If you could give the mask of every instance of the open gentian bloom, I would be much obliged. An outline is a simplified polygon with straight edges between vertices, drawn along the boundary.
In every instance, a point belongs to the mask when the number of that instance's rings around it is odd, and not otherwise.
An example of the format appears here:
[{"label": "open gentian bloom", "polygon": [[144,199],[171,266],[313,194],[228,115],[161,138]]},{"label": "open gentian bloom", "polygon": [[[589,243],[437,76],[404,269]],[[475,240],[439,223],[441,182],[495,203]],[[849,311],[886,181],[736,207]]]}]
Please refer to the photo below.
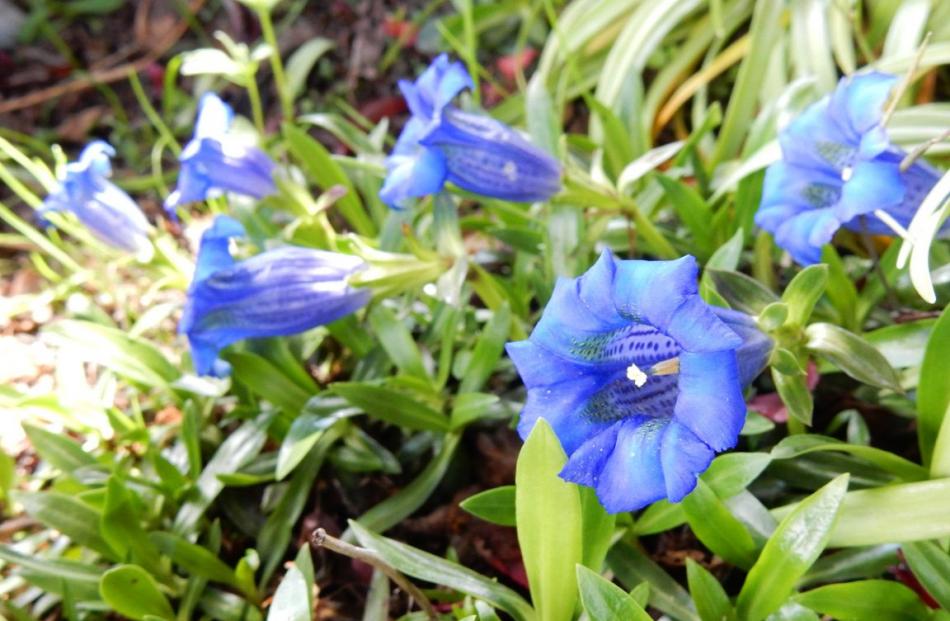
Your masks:
[{"label": "open gentian bloom", "polygon": [[834,92],[805,110],[779,136],[783,159],[769,167],[766,173],[761,204],[755,218],[756,224],[774,235],[777,244],[788,251],[798,263],[807,265],[821,261],[821,247],[830,241],[840,227],[863,233],[890,235],[893,229],[874,213],[883,214],[906,228],[923,199],[939,178],[939,174],[925,163],[918,161],[902,172],[900,165],[906,154],[889,142],[882,121],[884,105],[897,79],[894,75],[867,73],[843,78]]},{"label": "open gentian bloom", "polygon": [[176,208],[181,204],[198,201],[217,196],[227,191],[259,199],[277,192],[273,179],[274,163],[264,151],[248,144],[229,132],[233,118],[233,110],[214,93],[207,93],[200,99],[194,135],[182,152],[180,158],[181,167],[176,190],[167,197],[164,206],[169,215],[174,217]]},{"label": "open gentian bloom", "polygon": [[189,339],[195,371],[200,375],[226,375],[229,369],[218,357],[219,351],[231,343],[247,338],[296,334],[333,321],[358,310],[370,300],[370,290],[351,287],[347,278],[365,267],[364,261],[355,256],[291,246],[270,250],[241,261],[235,261],[229,250],[229,239],[245,235],[242,225],[230,217],[220,215],[202,238],[195,272],[179,328]]},{"label": "open gentian bloom", "polygon": [[111,175],[110,157],[115,155],[114,148],[104,141],[94,141],[87,145],[81,153],[78,161],[67,164],[58,188],[45,199],[39,214],[57,211],[71,211],[96,237],[115,247],[132,252],[148,251],[152,246],[148,238],[151,228],[145,216],[130,196],[107,178]]},{"label": "open gentian bloom", "polygon": [[508,344],[507,350],[528,390],[527,398],[517,429],[525,439],[539,417],[548,420],[569,458],[560,476],[565,480],[593,487],[602,505],[611,513],[639,509],[663,497],[677,503],[695,487],[697,475],[704,472],[717,452],[734,447],[746,416],[743,389],[763,368],[773,344],[748,317],[739,312],[709,306],[697,295],[697,263],[691,255],[674,261],[617,260],[606,251],[592,268],[578,279],[560,279],[530,339]]},{"label": "open gentian bloom", "polygon": [[386,163],[388,172],[380,197],[392,207],[404,207],[409,199],[439,192],[447,181],[473,193],[512,201],[527,202],[547,199],[560,190],[560,164],[547,153],[532,144],[514,129],[490,117],[464,112],[451,105],[451,100],[463,90],[474,85],[462,63],[449,61],[447,55],[441,54],[414,83],[403,80],[398,83],[412,114]]}]

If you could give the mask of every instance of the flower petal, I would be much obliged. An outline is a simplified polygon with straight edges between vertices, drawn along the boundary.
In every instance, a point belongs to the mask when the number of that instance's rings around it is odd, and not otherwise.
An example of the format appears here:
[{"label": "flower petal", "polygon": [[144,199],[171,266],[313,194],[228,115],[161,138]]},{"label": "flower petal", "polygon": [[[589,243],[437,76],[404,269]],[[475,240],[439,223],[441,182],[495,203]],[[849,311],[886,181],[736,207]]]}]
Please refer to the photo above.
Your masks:
[{"label": "flower petal", "polygon": [[904,185],[898,164],[876,160],[859,162],[854,166],[850,179],[844,184],[841,199],[835,207],[836,217],[842,223],[861,215],[869,214],[878,209],[886,210],[900,205],[904,197]]},{"label": "flower petal", "polygon": [[662,439],[660,453],[666,493],[666,497],[672,502],[679,502],[695,487],[697,477],[707,469],[716,453],[686,427],[673,420],[667,427]]},{"label": "flower petal", "polygon": [[735,445],[744,422],[746,410],[738,373],[736,354],[731,351],[700,353],[685,352],[680,356],[679,379],[679,395],[675,408],[675,420],[686,427],[714,450],[719,451],[731,448]]},{"label": "flower petal", "polygon": [[842,78],[831,97],[830,110],[836,121],[841,127],[846,127],[856,136],[860,136],[881,122],[884,106],[893,88],[898,80],[897,76],[876,72],[869,72]]},{"label": "flower petal", "polygon": [[710,352],[729,349],[734,350],[742,344],[742,340],[724,323],[716,316],[711,307],[707,304],[697,295],[687,297],[673,314],[666,329],[667,334],[676,341],[683,350],[691,352]]},{"label": "flower petal", "polygon": [[814,209],[801,212],[779,226],[774,234],[776,243],[782,248],[789,252],[795,261],[803,266],[821,262],[821,246],[831,241],[836,230],[840,227],[840,223],[832,209]]},{"label": "flower petal", "polygon": [[222,100],[214,93],[208,92],[203,95],[199,101],[197,118],[195,123],[194,138],[220,138],[226,135],[231,126],[233,119],[233,109]]},{"label": "flower petal", "polygon": [[640,417],[630,417],[620,423],[614,448],[604,463],[596,483],[596,493],[604,508],[610,513],[636,510],[667,496],[660,453],[660,445],[669,420]]}]

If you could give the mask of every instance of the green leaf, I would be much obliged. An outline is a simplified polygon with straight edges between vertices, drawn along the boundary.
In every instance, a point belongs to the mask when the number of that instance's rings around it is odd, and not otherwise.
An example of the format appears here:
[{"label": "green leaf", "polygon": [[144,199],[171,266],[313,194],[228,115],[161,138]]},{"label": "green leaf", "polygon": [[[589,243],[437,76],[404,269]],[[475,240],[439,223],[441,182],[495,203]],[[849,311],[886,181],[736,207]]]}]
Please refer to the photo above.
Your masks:
[{"label": "green leaf", "polygon": [[309,600],[309,593],[311,586],[306,580],[302,572],[296,567],[291,567],[284,575],[274,595],[267,616],[268,621],[311,621],[312,615]]},{"label": "green leaf", "polygon": [[524,560],[533,601],[540,621],[570,620],[577,598],[577,583],[573,574],[574,568],[582,559],[581,524],[581,505],[577,487],[561,479],[558,474],[568,460],[547,420],[539,419],[530,433],[519,455],[516,468],[516,515],[518,539]]},{"label": "green leaf", "polygon": [[49,592],[60,593],[67,587],[74,597],[82,601],[97,600],[99,596],[99,584],[103,571],[100,567],[71,560],[59,559],[46,559],[34,554],[25,554],[10,546],[0,544],[0,559],[15,566],[18,573],[30,582]]},{"label": "green leaf", "polygon": [[83,450],[79,444],[62,433],[53,433],[29,424],[23,424],[23,428],[33,447],[42,458],[58,469],[65,473],[70,474],[81,468],[98,464],[93,456]]},{"label": "green leaf", "polygon": [[438,453],[414,480],[397,493],[390,496],[363,514],[358,520],[361,525],[376,531],[386,531],[419,509],[431,495],[442,480],[450,464],[461,437],[459,433],[449,433],[445,435]]},{"label": "green leaf", "polygon": [[77,544],[87,547],[108,558],[116,558],[115,551],[99,534],[100,513],[84,502],[72,496],[57,492],[12,492],[13,500],[22,505],[26,513],[47,526],[60,532]]},{"label": "green leaf", "polygon": [[148,536],[158,549],[175,563],[190,574],[213,581],[233,586],[238,586],[238,582],[233,570],[220,560],[216,554],[175,534],[166,532],[152,532]]},{"label": "green leaf", "polygon": [[807,425],[811,425],[813,409],[813,401],[811,393],[807,385],[807,377],[804,371],[792,375],[783,373],[773,367],[771,374],[774,383],[778,392],[790,415]]},{"label": "green leaf", "polygon": [[703,621],[730,621],[735,618],[735,614],[727,594],[718,580],[704,568],[692,559],[687,557],[686,562],[687,578],[690,594],[696,606],[698,614]]},{"label": "green leaf", "polygon": [[822,451],[840,451],[859,456],[873,463],[877,466],[902,478],[907,481],[919,481],[927,478],[927,471],[919,465],[888,451],[868,446],[845,443],[836,439],[815,434],[801,434],[786,437],[770,451],[773,459],[789,459],[808,453]]},{"label": "green leaf", "polygon": [[682,500],[682,505],[691,528],[696,536],[712,551],[728,562],[743,568],[751,567],[755,560],[756,550],[755,543],[743,524],[736,519],[718,496],[702,479],[698,479],[696,488]]},{"label": "green leaf", "polygon": [[389,309],[382,305],[376,305],[369,314],[368,318],[379,342],[389,357],[401,372],[427,381],[429,377],[423,364],[421,354],[410,332],[405,326]]},{"label": "green leaf", "polygon": [[586,486],[577,486],[581,503],[582,541],[582,565],[597,572],[602,570],[607,552],[613,541],[617,516],[608,513],[601,504],[594,489]]},{"label": "green leaf", "polygon": [[359,408],[371,416],[392,424],[416,430],[429,431],[447,431],[449,427],[449,419],[439,412],[403,393],[381,385],[359,382],[339,382],[330,385],[328,389],[342,397],[353,406]]},{"label": "green leaf", "polygon": [[652,617],[643,610],[632,597],[620,588],[593,571],[579,564],[576,568],[576,574],[577,584],[583,606],[591,621],[613,621],[621,619],[625,621],[651,621]]},{"label": "green leaf", "polygon": [[333,40],[321,37],[315,37],[299,46],[288,59],[286,65],[286,97],[293,102],[304,90],[308,76],[319,59],[334,47]]},{"label": "green leaf", "polygon": [[[357,410],[350,408],[341,407],[336,412],[329,414],[322,412],[306,411],[294,420],[282,442],[277,456],[276,473],[277,480],[282,480],[300,464],[323,435],[338,422],[353,415]],[[331,405],[337,399],[329,399],[318,395],[309,402],[305,409],[324,409],[321,404]]]},{"label": "green leaf", "polygon": [[822,260],[828,267],[828,285],[824,292],[839,314],[841,326],[851,330],[860,330],[857,314],[857,308],[858,292],[841,259],[832,245],[826,244],[822,250]]},{"label": "green leaf", "polygon": [[284,123],[283,131],[288,149],[310,180],[324,190],[340,185],[348,191],[336,203],[340,213],[359,235],[373,237],[377,232],[374,224],[367,214],[352,183],[338,163],[333,159],[325,147],[302,130],[289,123]]},{"label": "green leaf", "polygon": [[231,364],[233,381],[237,381],[248,387],[251,391],[292,416],[297,416],[303,409],[311,395],[283,373],[276,365],[261,356],[248,352],[230,351],[225,356],[226,360]]},{"label": "green leaf", "polygon": [[102,598],[114,611],[126,617],[137,620],[143,620],[147,617],[154,617],[171,621],[175,618],[174,611],[150,574],[137,565],[119,565],[103,574],[99,587]]},{"label": "green leaf", "polygon": [[107,483],[105,500],[99,530],[104,540],[124,558],[128,558],[130,554],[133,561],[147,570],[154,576],[167,577],[169,571],[162,565],[159,552],[148,538],[147,534],[140,524],[139,517],[132,504],[132,494],[116,475],[111,475]]},{"label": "green leaf", "polygon": [[6,502],[10,491],[14,488],[16,477],[16,463],[14,459],[4,451],[0,451],[0,502]]},{"label": "green leaf", "polygon": [[845,549],[822,557],[816,562],[799,583],[802,586],[850,580],[861,578],[870,578],[879,576],[886,571],[888,567],[893,567],[900,562],[897,552],[899,546],[895,544],[878,545]]},{"label": "green leaf", "polygon": [[798,595],[794,599],[797,603],[815,611],[841,621],[864,621],[870,619],[877,621],[915,621],[928,618],[928,610],[916,593],[902,584],[887,580],[866,580],[862,581],[823,586]]},{"label": "green leaf", "polygon": [[457,392],[462,393],[477,392],[482,388],[493,372],[503,352],[510,331],[511,319],[510,307],[505,303],[495,311],[491,319],[487,322],[483,331],[477,341]]},{"label": "green leaf", "polygon": [[950,556],[941,545],[933,541],[922,541],[903,544],[902,549],[907,563],[913,573],[927,592],[946,610],[950,611]]},{"label": "green leaf", "polygon": [[403,573],[418,579],[446,586],[483,600],[511,615],[515,621],[531,621],[536,619],[534,611],[528,603],[514,591],[478,573],[450,561],[373,533],[352,520],[350,525],[361,545],[375,552],[387,563]]},{"label": "green leaf", "polygon": [[222,474],[231,474],[237,472],[257,456],[267,439],[266,431],[272,418],[271,414],[265,413],[250,421],[244,423],[223,441],[196,481],[195,488],[188,501],[179,509],[174,522],[174,532],[181,534],[191,533],[197,526],[204,513],[224,487],[218,476]]},{"label": "green leaf", "polygon": [[707,269],[706,272],[715,288],[716,292],[724,298],[729,304],[733,308],[751,315],[757,315],[770,304],[780,301],[776,295],[758,281],[742,273],[715,269]]},{"label": "green leaf", "polygon": [[[929,465],[934,457],[933,453],[935,442],[944,422],[946,413],[950,407],[950,393],[947,389],[947,377],[950,377],[950,306],[942,312],[934,327],[926,347],[923,363],[921,367],[917,393],[917,414],[918,440],[924,465]],[[940,455],[940,461],[950,464],[950,456]],[[949,442],[946,451],[950,452]],[[950,471],[942,474],[950,475]]]},{"label": "green leaf", "polygon": [[895,371],[881,353],[873,346],[860,337],[836,325],[827,323],[815,323],[808,326],[805,331],[807,342],[806,346],[809,350],[826,358],[854,379],[870,385],[901,392],[900,381]]},{"label": "green leaf", "polygon": [[711,209],[696,190],[687,186],[664,175],[660,174],[656,177],[679,218],[683,223],[692,237],[693,249],[701,260],[709,257],[713,252],[710,222],[712,215]]},{"label": "green leaf", "polygon": [[44,329],[44,334],[49,334],[51,342],[63,347],[67,347],[83,360],[101,365],[134,382],[151,387],[167,387],[180,376],[180,372],[149,341],[131,337],[121,330],[101,325],[90,321],[68,320],[61,320]]},{"label": "green leaf", "polygon": [[750,571],[738,597],[737,610],[739,617],[751,621],[759,621],[779,609],[794,589],[795,585],[822,552],[828,542],[843,499],[847,490],[848,474],[842,474],[803,501],[783,519],[767,542],[757,561]]},{"label": "green leaf", "polygon": [[800,327],[806,324],[818,300],[824,292],[828,279],[828,268],[823,263],[809,266],[798,272],[786,288],[782,295],[782,300],[788,307],[788,325],[795,327]]},{"label": "green leaf", "polygon": [[459,506],[467,512],[481,519],[498,525],[511,527],[516,525],[515,506],[515,485],[507,485],[486,490],[473,495],[461,501]]},{"label": "green leaf", "polygon": [[650,585],[650,605],[678,621],[699,621],[694,605],[687,591],[658,565],[628,542],[621,540],[610,549],[607,556],[608,567],[615,573],[619,581],[629,588],[645,582]]},{"label": "green leaf", "polygon": [[452,430],[459,430],[480,419],[489,416],[492,412],[492,407],[500,401],[499,397],[492,394],[476,392],[477,393],[456,393],[450,417]]}]

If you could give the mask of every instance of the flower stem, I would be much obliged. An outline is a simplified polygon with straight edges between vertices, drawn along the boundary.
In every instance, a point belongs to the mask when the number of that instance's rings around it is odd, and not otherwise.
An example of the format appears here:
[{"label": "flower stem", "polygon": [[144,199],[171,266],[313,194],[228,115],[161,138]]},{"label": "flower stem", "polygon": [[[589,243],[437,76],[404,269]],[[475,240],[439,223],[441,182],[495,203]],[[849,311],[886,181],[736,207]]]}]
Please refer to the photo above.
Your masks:
[{"label": "flower stem", "polygon": [[261,8],[257,12],[261,24],[263,37],[272,50],[270,58],[271,67],[274,75],[275,86],[280,100],[284,119],[289,121],[293,119],[293,102],[287,87],[287,81],[271,16],[268,10]]},{"label": "flower stem", "polygon": [[259,92],[255,78],[255,72],[248,71],[246,82],[246,86],[251,105],[253,121],[260,135],[263,137],[264,133],[264,118],[262,105]]},{"label": "flower stem", "polygon": [[142,86],[140,79],[135,71],[129,71],[129,81],[140,106],[149,120],[177,157],[181,154],[181,148],[170,129],[157,112],[148,98]]},{"label": "flower stem", "polygon": [[439,617],[431,602],[418,588],[395,569],[386,563],[381,557],[371,550],[353,545],[331,536],[322,528],[318,528],[313,534],[311,540],[315,546],[325,548],[332,551],[366,563],[381,571],[408,594],[424,611],[430,620],[437,621]]}]

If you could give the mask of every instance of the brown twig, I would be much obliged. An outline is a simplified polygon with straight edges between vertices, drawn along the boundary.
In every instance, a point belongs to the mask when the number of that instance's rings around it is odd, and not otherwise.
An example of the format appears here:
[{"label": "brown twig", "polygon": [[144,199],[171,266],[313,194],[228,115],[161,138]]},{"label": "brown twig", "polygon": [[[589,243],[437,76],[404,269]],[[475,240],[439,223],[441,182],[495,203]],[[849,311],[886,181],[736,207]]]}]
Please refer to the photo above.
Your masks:
[{"label": "brown twig", "polygon": [[413,584],[394,568],[388,564],[377,554],[371,550],[353,545],[331,536],[322,528],[319,528],[314,531],[311,540],[315,546],[325,548],[334,552],[366,563],[379,570],[406,592],[419,606],[431,620],[438,621],[438,614],[429,599]]},{"label": "brown twig", "polygon": [[[7,101],[0,101],[0,114],[7,113],[41,104],[49,100],[104,84],[126,79],[130,71],[139,72],[163,56],[180,38],[188,28],[188,20],[183,18],[144,56],[138,60],[108,69],[93,71],[84,76],[21,96]],[[192,0],[187,10],[193,14],[199,10],[206,0]]]}]

